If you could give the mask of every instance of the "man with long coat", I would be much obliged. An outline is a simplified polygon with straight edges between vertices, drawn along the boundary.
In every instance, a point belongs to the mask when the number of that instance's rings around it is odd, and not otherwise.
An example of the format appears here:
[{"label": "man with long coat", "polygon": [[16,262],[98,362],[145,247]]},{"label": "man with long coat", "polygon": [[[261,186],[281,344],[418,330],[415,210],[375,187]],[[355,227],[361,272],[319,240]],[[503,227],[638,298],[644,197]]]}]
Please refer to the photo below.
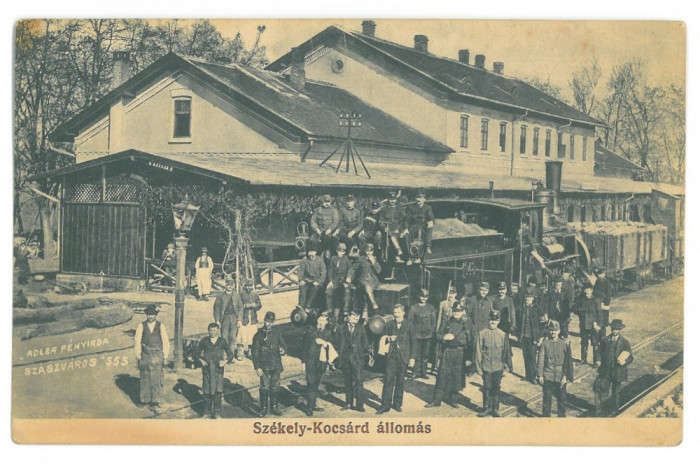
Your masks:
[{"label": "man with long coat", "polygon": [[463,370],[465,349],[470,340],[472,331],[469,319],[465,317],[465,311],[459,302],[455,302],[451,318],[443,322],[437,337],[442,341],[441,345],[442,353],[434,393],[433,400],[424,406],[428,408],[439,407],[443,400],[452,407],[457,408],[455,401],[455,395],[465,387],[465,379]]},{"label": "man with long coat", "polygon": [[[611,334],[603,339],[600,349],[600,365],[597,372],[597,377],[594,386],[596,415],[601,416],[606,412],[613,412],[619,408],[620,404],[619,392],[622,383],[628,379],[628,367],[634,360],[630,342],[619,333],[625,326],[621,319],[614,319],[611,324]],[[610,395],[608,411],[604,411],[607,395]]]},{"label": "man with long coat", "polygon": [[580,364],[586,364],[588,361],[588,345],[591,344],[593,348],[593,360],[596,365],[600,364],[599,353],[599,346],[602,338],[601,331],[604,330],[604,319],[601,301],[593,295],[593,286],[587,282],[584,286],[584,295],[579,299],[577,307],[577,312],[579,319],[579,325],[581,348],[581,357]]},{"label": "man with long coat", "polygon": [[475,364],[477,373],[483,377],[483,410],[479,413],[479,417],[484,417],[490,414],[495,417],[499,417],[501,382],[505,369],[512,372],[512,359],[509,341],[507,334],[498,328],[501,316],[499,311],[493,310],[489,317],[489,327],[480,332],[476,343]]},{"label": "man with long coat", "polygon": [[196,356],[201,363],[203,379],[202,387],[203,395],[205,399],[205,410],[204,415],[208,414],[215,419],[221,417],[222,407],[224,376],[224,367],[226,363],[232,361],[234,354],[230,347],[229,342],[220,336],[219,325],[214,322],[209,324],[208,329],[209,336],[202,339],[197,347]]},{"label": "man with long coat", "polygon": [[493,309],[492,302],[488,297],[490,286],[488,282],[482,282],[477,293],[468,298],[466,304],[467,316],[470,320],[472,333],[470,338],[471,342],[467,350],[467,360],[472,364],[474,360],[475,348],[475,344],[479,333],[489,326],[489,315]]},{"label": "man with long coat", "polygon": [[[219,326],[221,331],[221,335],[227,342],[231,351],[235,351],[239,327],[242,325],[242,304],[239,293],[234,292],[234,287],[233,280],[228,279],[226,283],[225,291],[217,296],[213,308],[213,314],[214,320]],[[233,362],[232,358],[229,362]]]},{"label": "man with long coat", "polygon": [[498,311],[500,315],[500,321],[497,327],[509,336],[514,331],[516,324],[516,314],[514,301],[512,297],[507,294],[507,283],[503,281],[498,283],[498,294],[493,296],[490,298],[493,310]]},{"label": "man with long coat", "polygon": [[384,335],[379,341],[388,345],[385,370],[384,383],[382,394],[382,404],[377,414],[387,413],[392,407],[398,412],[402,412],[405,376],[408,368],[414,366],[417,350],[417,339],[413,326],[404,319],[405,309],[401,304],[395,304],[393,310],[394,319],[385,324]]},{"label": "man with long coat", "polygon": [[545,297],[545,304],[544,308],[550,320],[559,321],[560,329],[560,335],[563,339],[568,337],[568,327],[571,317],[571,310],[573,303],[572,294],[565,292],[563,279],[558,276],[554,276],[554,287],[552,291],[547,293]]},{"label": "man with long coat", "polygon": [[[323,411],[323,408],[317,406],[316,402],[319,392],[319,388],[322,376],[325,371],[328,364],[330,355],[329,351],[333,349],[332,344],[333,333],[331,328],[328,324],[328,316],[325,311],[317,317],[315,326],[308,326],[306,333],[304,343],[303,361],[305,365],[305,372],[307,384],[308,396],[306,415],[312,417],[314,411]],[[321,360],[323,354],[325,359]]]},{"label": "man with long coat", "polygon": [[309,310],[314,303],[315,298],[318,292],[322,287],[326,280],[327,270],[323,259],[317,256],[318,249],[316,244],[309,242],[306,249],[307,256],[301,259],[297,272],[299,281],[298,308]]},{"label": "man with long coat", "polygon": [[140,373],[140,403],[148,404],[154,413],[159,413],[163,387],[164,366],[170,351],[169,338],[165,326],[156,319],[159,311],[156,305],[150,304],[145,308],[146,320],[137,326],[135,336],[135,353]]},{"label": "man with long coat", "polygon": [[413,372],[417,378],[427,379],[427,363],[430,352],[430,348],[436,331],[436,326],[437,314],[433,305],[427,302],[429,294],[427,289],[420,289],[419,302],[411,306],[408,313],[408,324],[411,326],[416,338],[416,366]]},{"label": "man with long coat", "polygon": [[268,399],[270,411],[278,417],[282,414],[278,408],[278,399],[281,375],[283,368],[281,357],[286,354],[287,346],[278,328],[273,326],[276,318],[274,312],[268,311],[265,316],[263,325],[253,337],[252,358],[254,368],[260,379],[260,417],[266,417],[268,410]]},{"label": "man with long coat", "polygon": [[543,327],[540,321],[545,315],[544,311],[540,306],[535,304],[536,292],[531,288],[525,289],[524,303],[521,309],[520,326],[517,332],[524,360],[525,374],[526,380],[534,384],[536,383],[537,367],[537,353],[543,339],[544,333]]},{"label": "man with long coat", "polygon": [[543,390],[543,398],[542,413],[543,417],[551,417],[552,397],[557,397],[557,417],[566,417],[567,394],[566,385],[573,381],[573,364],[570,341],[560,337],[560,323],[556,320],[550,320],[548,326],[549,336],[545,339],[540,347],[538,355],[538,377]]},{"label": "man with long coat", "polygon": [[343,372],[346,402],[341,410],[354,409],[364,413],[364,391],[363,376],[364,356],[370,354],[370,347],[364,326],[358,325],[359,315],[357,309],[351,309],[347,323],[340,327],[336,335],[337,339],[336,343],[338,354],[337,363]]}]

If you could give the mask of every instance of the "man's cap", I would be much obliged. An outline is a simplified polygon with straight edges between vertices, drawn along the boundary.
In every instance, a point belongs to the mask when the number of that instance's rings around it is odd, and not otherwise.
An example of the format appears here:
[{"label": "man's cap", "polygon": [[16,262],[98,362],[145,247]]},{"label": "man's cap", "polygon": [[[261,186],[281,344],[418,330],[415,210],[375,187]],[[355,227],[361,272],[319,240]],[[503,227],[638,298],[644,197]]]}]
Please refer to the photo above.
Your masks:
[{"label": "man's cap", "polygon": [[355,201],[355,196],[352,194],[348,194],[345,199],[347,200],[345,201]]},{"label": "man's cap", "polygon": [[393,308],[395,309],[399,308],[404,309],[404,306],[402,304],[398,303],[397,303],[395,304],[394,304]]},{"label": "man's cap", "polygon": [[216,327],[214,328],[219,328],[219,326],[216,322],[212,322],[208,324],[208,329],[210,329]]},{"label": "man's cap", "polygon": [[593,285],[588,281],[586,281],[583,286],[583,289],[593,289]]},{"label": "man's cap", "polygon": [[499,311],[493,310],[489,312],[489,320],[494,320],[492,321],[499,320],[501,316]]},{"label": "man's cap", "polygon": [[536,285],[537,283],[537,278],[534,276],[530,276],[527,281],[528,285]]},{"label": "man's cap", "polygon": [[365,251],[374,251],[375,247],[374,248],[374,244],[370,243],[367,243],[365,247]]},{"label": "man's cap", "polygon": [[524,293],[525,297],[533,297],[533,299],[536,295],[536,294],[535,290],[531,288],[527,288]]},{"label": "man's cap", "polygon": [[371,205],[372,210],[373,209],[377,209],[381,206],[379,202],[375,201],[373,201]]},{"label": "man's cap", "polygon": [[388,193],[388,198],[391,199],[396,199],[397,197],[397,196],[396,192],[392,191],[391,191],[389,192]]},{"label": "man's cap", "polygon": [[250,279],[246,279],[244,282],[244,286],[248,287],[253,287],[254,285],[253,281]]},{"label": "man's cap", "polygon": [[452,306],[452,311],[455,312],[460,311],[464,311],[464,307],[461,304],[459,300],[458,300],[454,302]]},{"label": "man's cap", "polygon": [[316,243],[311,241],[308,241],[306,246],[306,250],[307,252],[312,251],[316,252],[318,251],[318,247]]},{"label": "man's cap", "polygon": [[270,311],[268,311],[265,316],[264,320],[268,322],[275,322],[276,317],[274,312]]},{"label": "man's cap", "polygon": [[168,243],[167,247],[170,248],[175,248],[175,244],[173,243]]},{"label": "man's cap", "polygon": [[613,320],[610,325],[611,329],[614,330],[621,330],[625,328],[626,327],[623,323],[621,319],[613,319]]},{"label": "man's cap", "polygon": [[448,290],[448,295],[456,295],[457,293],[457,289],[454,287],[450,287],[449,292]]},{"label": "man's cap", "polygon": [[206,247],[202,247],[201,252],[202,253],[208,253],[208,248]]},{"label": "man's cap", "polygon": [[544,315],[540,316],[539,321],[541,323],[547,322],[548,320],[548,318],[546,314],[542,314]]},{"label": "man's cap", "polygon": [[498,290],[507,290],[507,285],[505,281],[502,281],[498,283]]},{"label": "man's cap", "polygon": [[595,272],[596,275],[598,275],[606,272],[604,268],[596,268],[594,272]]},{"label": "man's cap", "polygon": [[420,290],[419,296],[424,297],[428,297],[429,295],[429,290],[424,288]]},{"label": "man's cap", "polygon": [[329,313],[328,311],[324,311],[317,315],[317,320],[321,318],[329,319]]},{"label": "man's cap", "polygon": [[147,315],[156,315],[160,312],[159,311],[158,307],[154,304],[150,304],[145,307],[144,312]]},{"label": "man's cap", "polygon": [[332,199],[331,195],[327,194],[325,194],[324,196],[323,194],[322,201],[324,202],[328,202],[332,201]]},{"label": "man's cap", "polygon": [[426,192],[423,190],[418,190],[416,194],[416,198],[426,198]]},{"label": "man's cap", "polygon": [[346,251],[347,249],[347,247],[345,243],[341,242],[337,245],[337,250],[340,251]]},{"label": "man's cap", "polygon": [[483,290],[488,290],[490,289],[490,285],[489,282],[484,281],[483,283],[482,281],[479,287],[479,288]]},{"label": "man's cap", "polygon": [[560,330],[560,326],[559,322],[555,320],[551,320],[549,323],[549,327],[548,325],[549,330]]},{"label": "man's cap", "polygon": [[350,308],[349,314],[359,316],[361,316],[361,311],[359,309],[353,308],[351,310]]}]

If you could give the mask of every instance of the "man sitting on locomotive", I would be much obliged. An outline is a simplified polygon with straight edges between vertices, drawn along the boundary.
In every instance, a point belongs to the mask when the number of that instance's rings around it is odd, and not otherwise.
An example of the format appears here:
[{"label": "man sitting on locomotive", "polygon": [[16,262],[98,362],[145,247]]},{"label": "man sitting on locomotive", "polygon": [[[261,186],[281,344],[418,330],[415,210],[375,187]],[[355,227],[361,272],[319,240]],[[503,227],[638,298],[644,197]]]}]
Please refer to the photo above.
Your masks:
[{"label": "man sitting on locomotive", "polygon": [[370,210],[364,213],[362,229],[358,234],[358,239],[362,245],[361,245],[358,252],[363,253],[365,249],[365,245],[368,243],[374,244],[377,253],[382,249],[381,244],[382,233],[379,227],[379,214],[381,210],[381,204],[376,201],[372,202]]},{"label": "man sitting on locomotive", "polygon": [[307,256],[303,258],[300,262],[298,270],[299,282],[299,292],[298,307],[304,309],[309,310],[319,290],[326,279],[326,266],[323,260],[317,256],[317,249],[315,244],[310,241],[307,247]]},{"label": "man sitting on locomotive", "polygon": [[[398,239],[405,235],[400,231],[404,221],[404,212],[402,208],[397,205],[397,196],[395,192],[390,192],[388,198],[388,203],[383,206],[379,213],[379,225],[384,235],[384,243],[390,242],[396,251],[396,255],[395,262],[400,263],[406,262],[402,258],[403,253]],[[388,253],[388,246],[383,252]]]},{"label": "man sitting on locomotive", "polygon": [[404,227],[403,235],[407,237],[408,250],[411,250],[411,244],[418,241],[422,241],[423,243],[425,254],[432,254],[431,248],[432,234],[435,218],[431,206],[425,203],[426,195],[424,191],[420,190],[416,196],[416,203],[408,205],[405,210]]},{"label": "man sitting on locomotive", "polygon": [[355,206],[356,202],[354,195],[350,194],[346,196],[346,205],[339,210],[339,218],[340,216],[339,226],[334,234],[339,240],[345,244],[348,250],[352,250],[352,246],[358,246],[357,250],[362,250],[365,242],[364,237],[361,233],[363,226],[363,215],[361,210]]},{"label": "man sitting on locomotive", "polygon": [[316,209],[311,218],[310,225],[313,232],[309,240],[315,243],[319,246],[319,250],[323,255],[325,259],[329,259],[337,241],[336,232],[340,223],[340,216],[338,210],[331,205],[333,199],[327,194],[322,197],[322,205]]},{"label": "man sitting on locomotive", "polygon": [[[347,315],[349,309],[352,277],[352,265],[346,254],[347,245],[341,241],[336,248],[337,255],[331,257],[327,271],[328,277],[328,283],[325,290],[326,304],[326,309],[332,317],[331,325],[334,327]],[[334,297],[339,290],[342,296],[343,314],[340,316],[340,308],[334,304]]]}]

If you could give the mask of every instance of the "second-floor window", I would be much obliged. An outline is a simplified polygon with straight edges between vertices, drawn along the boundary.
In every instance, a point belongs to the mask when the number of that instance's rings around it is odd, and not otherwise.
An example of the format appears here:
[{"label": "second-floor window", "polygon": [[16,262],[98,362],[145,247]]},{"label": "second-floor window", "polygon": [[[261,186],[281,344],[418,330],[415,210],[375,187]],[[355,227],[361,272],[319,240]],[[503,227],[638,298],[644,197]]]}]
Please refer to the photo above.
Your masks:
[{"label": "second-floor window", "polygon": [[551,130],[547,130],[546,132],[545,149],[545,156],[550,158],[551,154]]},{"label": "second-floor window", "polygon": [[587,159],[587,138],[585,135],[583,138],[582,157],[582,161],[586,161]]},{"label": "second-floor window", "polygon": [[503,122],[500,123],[499,140],[499,145],[501,153],[506,151],[506,137],[507,123]]},{"label": "second-floor window", "polygon": [[522,125],[524,126],[521,126],[520,137],[520,152],[521,154],[525,154],[526,148],[527,126]]},{"label": "second-floor window", "polygon": [[559,132],[557,134],[557,140],[558,158],[565,158],[566,156],[566,147],[563,142],[563,133]]},{"label": "second-floor window", "polygon": [[469,118],[468,115],[461,115],[460,120],[460,147],[464,148],[468,148],[468,122]]},{"label": "second-floor window", "polygon": [[570,159],[573,160],[575,159],[575,138],[574,134],[571,134],[570,137]]},{"label": "second-floor window", "polygon": [[538,155],[539,153],[539,128],[533,128],[533,155]]},{"label": "second-floor window", "polygon": [[191,137],[191,98],[179,98],[174,101],[174,123],[173,138],[187,138]]},{"label": "second-floor window", "polygon": [[488,119],[482,119],[481,126],[481,149],[484,151],[488,150],[488,123],[489,123]]}]

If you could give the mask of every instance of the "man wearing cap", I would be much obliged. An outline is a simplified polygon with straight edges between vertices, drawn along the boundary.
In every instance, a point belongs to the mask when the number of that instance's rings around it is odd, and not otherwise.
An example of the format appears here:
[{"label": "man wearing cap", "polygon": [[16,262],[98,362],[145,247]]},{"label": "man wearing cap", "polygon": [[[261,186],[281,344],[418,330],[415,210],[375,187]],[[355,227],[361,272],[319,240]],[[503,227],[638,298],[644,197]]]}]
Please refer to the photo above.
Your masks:
[{"label": "man wearing cap", "polygon": [[507,286],[506,282],[502,281],[498,283],[498,294],[491,297],[491,303],[494,310],[499,312],[500,316],[500,321],[497,328],[501,329],[508,337],[513,332],[516,323],[515,306],[513,299],[507,294]]},{"label": "man wearing cap", "polygon": [[299,279],[299,292],[298,307],[309,310],[322,284],[325,283],[326,275],[326,266],[323,260],[317,256],[317,247],[315,243],[309,242],[306,253],[308,255],[301,260],[297,271]]},{"label": "man wearing cap", "polygon": [[[438,309],[436,325],[435,329],[437,333],[441,326],[443,321],[447,320],[451,317],[453,305],[457,300],[457,292],[456,287],[450,286],[446,300],[441,301]],[[432,374],[437,374],[439,364],[441,349],[441,341],[437,338],[434,351],[434,358],[432,370]]]},{"label": "man wearing cap", "polygon": [[218,295],[214,303],[213,312],[214,320],[219,326],[221,330],[221,336],[227,341],[232,352],[236,350],[237,335],[239,328],[242,324],[242,319],[243,305],[239,294],[234,292],[234,283],[232,279],[227,279],[224,293]]},{"label": "man wearing cap", "polygon": [[[620,332],[625,326],[621,319],[614,319],[611,324],[611,334],[605,337],[601,343],[600,352],[601,363],[598,368],[596,381],[594,385],[596,416],[602,416],[605,412],[615,412],[620,406],[619,392],[622,383],[628,379],[628,367],[634,360],[630,343]],[[605,399],[609,396],[607,411],[605,411]]]},{"label": "man wearing cap", "polygon": [[402,257],[403,253],[398,240],[404,221],[404,211],[397,203],[397,196],[395,192],[390,192],[388,198],[388,203],[383,206],[379,213],[379,226],[385,235],[386,240],[391,243],[396,251],[396,263],[404,263]]},{"label": "man wearing cap", "polygon": [[602,319],[601,332],[601,336],[605,336],[610,319],[609,318],[610,306],[614,293],[614,288],[612,282],[607,278],[605,269],[601,268],[596,269],[596,276],[597,278],[594,286],[593,295],[601,301]]},{"label": "man wearing cap", "polygon": [[175,275],[176,269],[176,248],[174,243],[169,243],[165,249],[162,254],[162,261],[161,268],[166,272],[171,275]]},{"label": "man wearing cap", "polygon": [[249,357],[253,338],[258,329],[258,311],[263,307],[259,296],[254,288],[254,282],[248,278],[244,282],[243,290],[239,293],[242,306],[242,322],[238,332],[237,347],[237,358],[239,361],[243,359],[241,353],[245,350],[245,355]]},{"label": "man wearing cap", "polygon": [[307,384],[308,395],[306,416],[312,417],[314,411],[323,411],[323,408],[318,407],[316,403],[319,391],[319,387],[323,373],[326,369],[328,362],[321,359],[322,350],[326,350],[324,359],[329,360],[327,350],[331,349],[333,333],[328,323],[328,316],[327,312],[323,312],[317,317],[315,326],[309,326],[306,332],[304,344],[304,353],[302,361],[305,365],[305,372]]},{"label": "man wearing cap", "polygon": [[[333,326],[337,326],[338,321],[342,320],[345,314],[347,314],[350,302],[350,285],[352,281],[352,264],[346,255],[347,245],[341,241],[337,247],[336,251],[337,255],[331,257],[328,267],[328,283],[325,290],[326,304],[326,309],[332,314]],[[342,297],[343,314],[340,316],[340,308],[334,304],[334,297],[339,291]]]},{"label": "man wearing cap", "polygon": [[[488,297],[490,287],[489,283],[484,281],[480,284],[478,292],[467,299],[466,305],[468,318],[470,319],[472,330],[471,340],[472,342],[467,353],[467,358],[470,363],[474,362],[475,344],[479,333],[489,326],[489,316],[493,308],[491,300]],[[470,376],[473,371],[470,371],[469,374]]]},{"label": "man wearing cap", "polygon": [[340,216],[338,211],[335,207],[331,206],[332,200],[331,196],[327,194],[322,196],[322,205],[316,209],[311,218],[310,225],[313,232],[310,238],[311,241],[319,245],[319,251],[324,252],[326,259],[330,257],[331,251],[335,249],[335,243],[336,239],[334,235],[340,223]]},{"label": "man wearing cap", "polygon": [[503,371],[506,369],[512,372],[512,359],[508,336],[498,327],[501,317],[501,313],[494,309],[489,315],[489,324],[487,328],[480,331],[476,342],[475,367],[478,374],[482,376],[483,382],[483,410],[479,413],[479,417],[484,417],[490,414],[495,417],[499,416],[501,381],[503,377]]},{"label": "man wearing cap", "polygon": [[573,381],[573,364],[570,341],[560,338],[560,325],[558,321],[552,319],[548,325],[548,336],[542,343],[539,350],[538,359],[537,375],[543,390],[543,398],[542,413],[543,417],[551,417],[552,397],[557,396],[557,417],[566,417],[566,406],[567,398],[566,385]]},{"label": "man wearing cap", "polygon": [[209,301],[208,297],[211,292],[211,278],[213,267],[213,261],[208,255],[208,249],[204,246],[201,251],[201,255],[195,262],[195,273],[199,296],[199,298]]},{"label": "man wearing cap", "polygon": [[427,302],[429,294],[427,289],[421,289],[419,295],[419,301],[410,307],[407,320],[415,335],[417,344],[415,352],[417,361],[414,370],[414,377],[427,379],[427,363],[430,352],[431,343],[436,332],[436,326],[437,316],[436,311],[433,305]]},{"label": "man wearing cap", "polygon": [[424,190],[418,190],[416,197],[416,203],[408,205],[405,211],[403,235],[407,237],[408,244],[420,237],[421,237],[425,247],[425,253],[428,254],[432,253],[431,248],[432,234],[435,218],[431,206],[425,203],[426,197]]},{"label": "man wearing cap", "polygon": [[569,300],[570,296],[564,292],[563,279],[558,276],[554,276],[554,289],[545,296],[545,311],[550,319],[559,322],[560,328],[560,335],[563,339],[568,337],[568,327],[571,317],[571,307],[572,301]]},{"label": "man wearing cap", "polygon": [[157,414],[160,410],[159,404],[162,396],[164,365],[169,356],[170,348],[169,338],[165,326],[157,319],[158,309],[156,305],[150,304],[145,308],[146,320],[136,327],[134,347],[136,359],[140,373],[140,403],[149,405],[152,411]]},{"label": "man wearing cap", "polygon": [[358,234],[360,242],[360,252],[364,252],[365,246],[368,242],[374,244],[376,250],[381,250],[381,231],[379,225],[379,214],[381,211],[381,204],[375,200],[371,205],[370,209],[366,211],[363,217],[363,224],[362,229]]},{"label": "man wearing cap", "polygon": [[224,377],[224,368],[225,364],[233,360],[234,354],[230,347],[229,342],[221,337],[219,327],[216,323],[210,323],[208,327],[208,332],[209,336],[202,339],[197,348],[195,355],[202,367],[203,382],[202,387],[203,395],[205,399],[205,410],[204,415],[208,414],[214,419],[221,418]]},{"label": "man wearing cap", "polygon": [[364,356],[370,354],[370,347],[364,327],[358,325],[360,316],[358,310],[352,308],[350,312],[347,323],[341,326],[336,335],[337,339],[338,357],[337,364],[343,370],[343,374],[346,402],[341,410],[354,409],[364,413],[364,395],[363,376]]},{"label": "man wearing cap", "polygon": [[374,245],[369,243],[365,246],[364,255],[357,260],[355,274],[355,281],[358,287],[362,289],[366,298],[363,317],[368,318],[367,301],[371,305],[374,312],[379,308],[374,296],[374,291],[379,287],[379,275],[381,272],[381,266],[374,255]]},{"label": "man wearing cap", "polygon": [[385,324],[384,335],[381,340],[389,345],[387,354],[381,407],[377,410],[377,414],[387,413],[392,407],[398,412],[402,412],[405,376],[408,368],[414,366],[418,345],[413,327],[404,319],[405,311],[403,305],[395,304],[393,310],[394,319]]},{"label": "man wearing cap", "polygon": [[590,342],[593,348],[593,361],[597,366],[599,363],[599,348],[601,337],[601,330],[603,326],[603,317],[601,305],[601,301],[595,297],[593,287],[589,282],[584,283],[584,295],[579,300],[577,307],[577,312],[579,319],[579,326],[581,345],[581,359],[578,364],[586,364],[588,361],[588,347]]},{"label": "man wearing cap", "polygon": [[359,235],[363,227],[363,215],[361,210],[356,207],[356,200],[354,195],[350,194],[345,197],[346,203],[339,211],[340,219],[339,226],[335,233],[339,238],[341,242],[345,243],[348,249],[351,249],[353,245],[358,245],[360,250],[364,244],[364,240]]},{"label": "man wearing cap", "polygon": [[280,377],[283,367],[281,358],[286,352],[286,344],[278,328],[273,326],[275,319],[275,313],[269,310],[265,316],[263,325],[253,337],[252,354],[252,359],[255,370],[260,379],[260,417],[266,417],[268,410],[268,398],[270,410],[273,414],[278,416],[283,415],[278,408],[278,397],[280,386]]},{"label": "man wearing cap", "polygon": [[439,407],[444,400],[450,407],[457,408],[456,399],[457,392],[461,391],[465,386],[465,378],[463,369],[465,348],[470,341],[471,333],[472,332],[469,319],[465,317],[465,312],[458,300],[454,305],[451,318],[444,321],[437,335],[441,343],[441,358],[432,402],[425,405],[426,408]]},{"label": "man wearing cap", "polygon": [[540,319],[546,320],[546,316],[543,309],[539,305],[535,304],[535,290],[531,288],[526,288],[524,295],[524,304],[520,310],[521,316],[520,318],[521,324],[517,331],[518,337],[523,354],[526,380],[532,383],[536,383],[537,367],[537,352],[544,336],[543,326]]}]

